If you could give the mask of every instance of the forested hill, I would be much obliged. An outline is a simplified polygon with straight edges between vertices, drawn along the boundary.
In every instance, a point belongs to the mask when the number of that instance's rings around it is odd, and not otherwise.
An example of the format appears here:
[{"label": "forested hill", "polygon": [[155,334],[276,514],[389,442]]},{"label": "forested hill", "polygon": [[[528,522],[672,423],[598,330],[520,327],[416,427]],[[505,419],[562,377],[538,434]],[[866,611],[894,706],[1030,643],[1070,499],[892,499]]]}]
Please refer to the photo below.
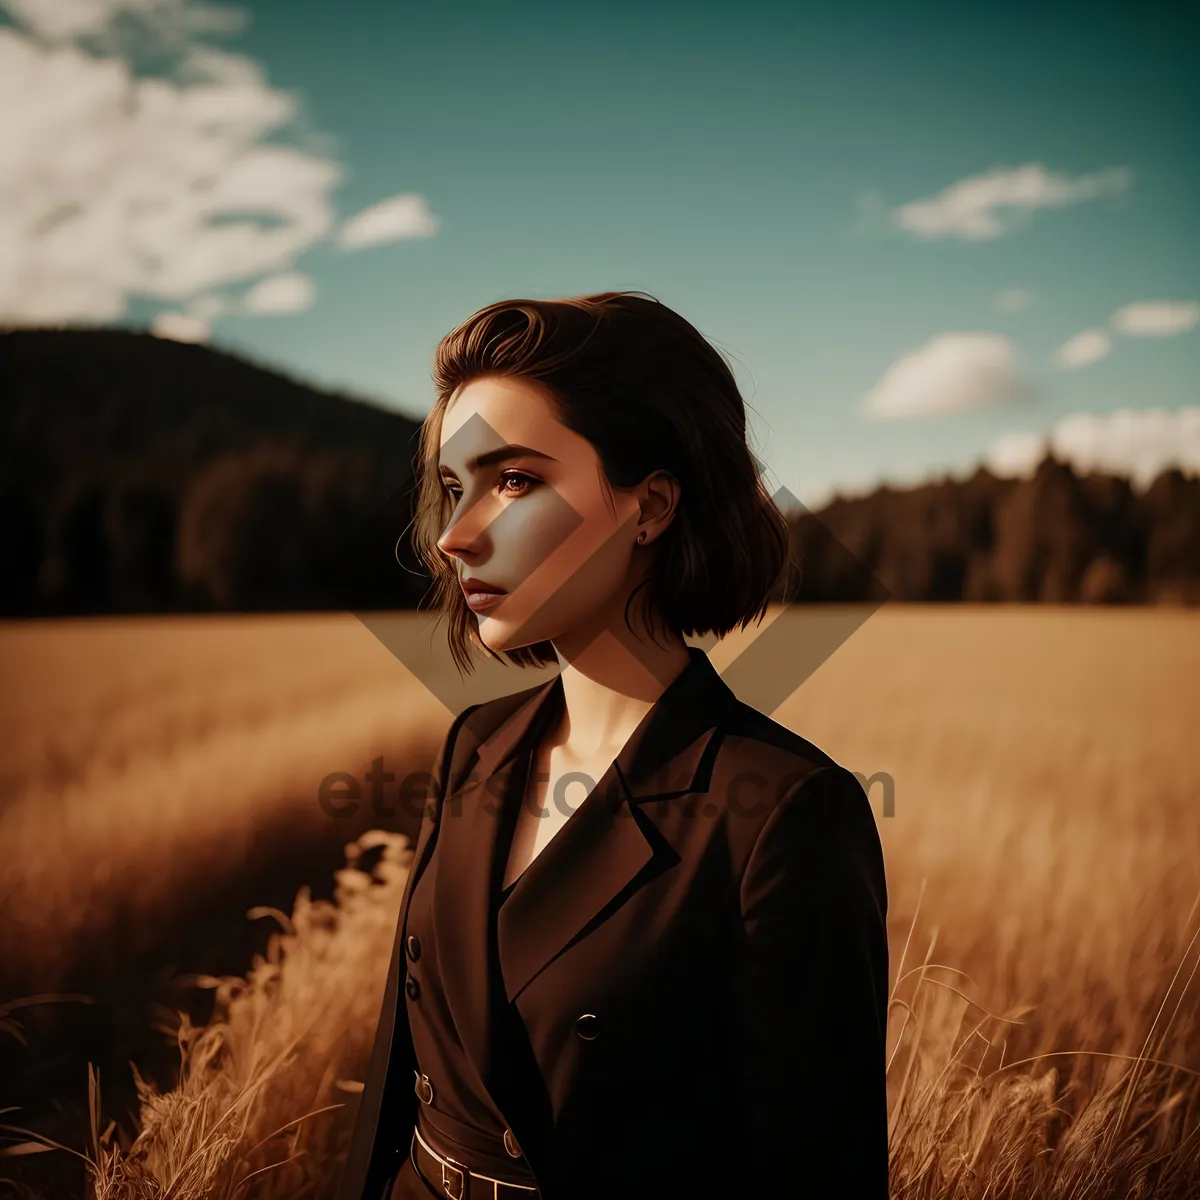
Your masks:
[{"label": "forested hill", "polygon": [[[213,349],[122,331],[13,331],[0,335],[0,524],[5,536],[0,612],[10,616],[226,610],[362,609],[415,606],[427,588],[408,547],[417,423],[368,403],[319,390]],[[906,489],[884,488],[795,518],[794,559],[804,565],[789,578],[786,594],[801,601],[861,599],[1088,602],[1155,601],[1200,603],[1200,480],[1167,471],[1141,496],[1121,478],[1076,475],[1068,465],[1047,458],[1031,480],[1000,479],[981,469],[964,482],[950,479]]]},{"label": "forested hill", "polygon": [[1077,474],[1068,463],[1045,456],[1030,479],[999,478],[981,467],[965,480],[946,479],[904,489],[881,487],[862,497],[837,499],[797,523],[797,542],[803,544],[807,578],[800,596],[811,599],[849,599],[871,594],[911,601],[1094,603],[1200,603],[1200,480],[1174,469],[1162,472],[1145,492],[1138,493],[1125,478],[1102,474]]},{"label": "forested hill", "polygon": [[7,533],[2,605],[8,615],[413,605],[426,586],[395,562],[392,549],[409,522],[417,422],[358,400],[323,392],[220,351],[133,332],[97,331],[19,331],[0,334],[0,522]]}]

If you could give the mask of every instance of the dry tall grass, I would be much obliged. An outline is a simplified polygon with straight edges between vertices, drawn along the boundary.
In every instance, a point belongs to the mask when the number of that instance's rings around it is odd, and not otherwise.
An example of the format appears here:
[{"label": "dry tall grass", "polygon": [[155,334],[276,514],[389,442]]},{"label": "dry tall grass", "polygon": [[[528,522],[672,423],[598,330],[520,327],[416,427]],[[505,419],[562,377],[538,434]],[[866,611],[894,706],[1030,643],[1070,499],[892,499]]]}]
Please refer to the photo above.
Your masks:
[{"label": "dry tall grass", "polygon": [[[776,716],[864,775],[886,770],[895,779],[895,817],[878,817],[888,863],[893,985],[889,1032],[893,1196],[898,1200],[1036,1200],[1040,1197],[1194,1197],[1200,1194],[1200,1031],[1193,990],[1200,926],[1200,822],[1196,818],[1198,752],[1192,728],[1200,703],[1200,620],[1185,612],[891,608],[879,613]],[[182,1082],[163,1097],[146,1090],[136,1141],[102,1125],[97,1098],[90,1171],[96,1197],[221,1198],[326,1196],[348,1142],[351,1081],[361,1077],[373,1036],[409,853],[396,838],[381,834],[353,845],[333,903],[310,902],[304,893],[247,978],[213,981],[220,1003],[210,1025],[181,1032]],[[362,857],[375,841],[383,858],[368,871]]]},{"label": "dry tall grass", "polygon": [[[283,928],[246,977],[210,981],[219,989],[218,1016],[203,1030],[185,1025],[179,1036],[183,1070],[179,1087],[163,1096],[144,1084],[141,1129],[134,1141],[114,1141],[112,1125],[100,1134],[100,1100],[96,1087],[89,1175],[95,1200],[281,1200],[329,1194],[348,1144],[349,1120],[330,1115],[343,1105],[368,1054],[380,1005],[385,968],[412,851],[402,838],[379,833],[354,843],[333,904],[299,897],[292,917],[277,914]],[[964,1036],[962,993],[929,987],[938,969],[927,954],[912,977],[902,955],[890,1007],[890,1079],[900,1086],[891,1110],[893,1196],[926,1200],[1024,1200],[1035,1197],[1193,1197],[1200,1193],[1200,1156],[1197,1152],[1197,1072],[1165,1066],[1149,1054],[1121,1064],[1108,1083],[1085,1090],[1073,1089],[1055,1054],[984,1068],[996,1032],[1029,1010],[975,1019]],[[363,852],[382,844],[383,856],[369,872],[356,866]]]},{"label": "dry tall grass", "polygon": [[[387,964],[412,849],[401,836],[375,831],[349,846],[349,866],[338,875],[334,902],[313,901],[302,891],[290,916],[272,909],[282,928],[271,936],[267,955],[257,957],[247,976],[196,981],[217,991],[214,1019],[201,1028],[184,1019],[179,1033],[180,1085],[163,1095],[139,1078],[141,1118],[136,1138],[101,1119],[101,1082],[89,1071],[93,1108],[91,1148],[84,1155],[95,1200],[228,1200],[248,1196],[302,1197],[322,1194],[348,1148],[349,1122],[330,1115],[361,1087],[354,1079],[367,1059],[380,1009]],[[358,856],[379,846],[383,853],[369,871],[358,869]],[[32,1130],[22,1130],[27,1151],[46,1143]]]},{"label": "dry tall grass", "polygon": [[362,775],[377,754],[393,769],[426,769],[450,718],[352,615],[90,620],[0,624],[0,656],[6,665],[0,705],[6,752],[0,768],[0,841],[7,859],[0,880],[0,976],[43,990],[58,988],[83,957],[106,954],[116,940],[126,961],[136,951],[154,952],[172,933],[175,921],[221,882],[241,877],[282,845],[342,844],[372,823],[333,820],[317,804],[318,781],[334,770]]}]

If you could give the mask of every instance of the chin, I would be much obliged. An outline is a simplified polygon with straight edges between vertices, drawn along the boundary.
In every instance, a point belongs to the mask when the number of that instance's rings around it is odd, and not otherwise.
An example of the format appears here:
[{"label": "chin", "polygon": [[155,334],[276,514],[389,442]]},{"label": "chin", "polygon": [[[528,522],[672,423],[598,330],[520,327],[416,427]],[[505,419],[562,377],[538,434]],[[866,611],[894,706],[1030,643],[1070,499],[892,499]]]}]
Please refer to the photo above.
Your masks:
[{"label": "chin", "polygon": [[478,638],[486,647],[494,652],[510,651],[532,644],[533,640],[527,633],[519,633],[510,623],[494,618],[483,616],[478,619]]},{"label": "chin", "polygon": [[506,621],[501,618],[484,615],[478,619],[478,635],[480,640],[486,647],[494,652],[505,652],[532,646],[543,641],[553,640],[554,634],[543,629],[536,629],[526,625],[514,629],[513,621]]}]

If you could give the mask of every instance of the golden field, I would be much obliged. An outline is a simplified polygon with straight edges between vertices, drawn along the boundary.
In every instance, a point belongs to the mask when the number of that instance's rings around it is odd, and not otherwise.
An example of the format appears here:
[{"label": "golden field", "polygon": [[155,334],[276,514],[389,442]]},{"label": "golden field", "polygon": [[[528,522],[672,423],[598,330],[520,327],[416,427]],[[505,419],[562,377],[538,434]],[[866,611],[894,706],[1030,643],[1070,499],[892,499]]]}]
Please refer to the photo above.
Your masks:
[{"label": "golden field", "polygon": [[[451,716],[354,616],[322,615],[11,623],[0,628],[7,753],[1,768],[0,1040],[18,1068],[0,1090],[11,1143],[27,1151],[0,1161],[20,1194],[122,1197],[327,1196],[349,1136],[353,1094],[372,1041],[408,857],[395,822],[330,818],[316,802],[319,780],[335,770],[361,775],[378,755],[396,772],[427,769]],[[893,999],[890,1028],[893,1196],[899,1198],[1200,1196],[1200,1027],[1195,979],[1200,925],[1200,615],[1186,610],[884,605],[773,715],[865,777],[885,772],[894,782],[894,812],[871,790],[888,866]],[[754,630],[709,651],[721,668]],[[155,1081],[138,1082],[124,1059],[157,1064]],[[16,1007],[13,1000],[47,993],[82,997]],[[820,623],[820,610],[791,610],[778,619]],[[70,1147],[35,1155],[38,1133]],[[88,1061],[104,1065],[90,1095]],[[538,680],[514,671],[511,691]]]}]

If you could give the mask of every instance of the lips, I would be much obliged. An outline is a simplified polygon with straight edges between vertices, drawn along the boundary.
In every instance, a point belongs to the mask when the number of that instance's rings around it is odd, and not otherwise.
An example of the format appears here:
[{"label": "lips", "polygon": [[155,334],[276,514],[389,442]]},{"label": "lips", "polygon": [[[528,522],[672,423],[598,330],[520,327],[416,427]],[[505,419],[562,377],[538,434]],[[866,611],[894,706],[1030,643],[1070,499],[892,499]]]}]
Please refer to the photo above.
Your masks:
[{"label": "lips", "polygon": [[467,605],[475,612],[481,612],[494,606],[508,593],[504,590],[475,577],[467,577],[460,581]]},{"label": "lips", "polygon": [[489,609],[500,603],[507,594],[503,592],[475,592],[466,594],[466,602],[469,608],[478,613]]},{"label": "lips", "polygon": [[461,580],[462,589],[467,595],[480,593],[489,594],[506,594],[505,589],[491,584],[477,577],[467,576]]}]

